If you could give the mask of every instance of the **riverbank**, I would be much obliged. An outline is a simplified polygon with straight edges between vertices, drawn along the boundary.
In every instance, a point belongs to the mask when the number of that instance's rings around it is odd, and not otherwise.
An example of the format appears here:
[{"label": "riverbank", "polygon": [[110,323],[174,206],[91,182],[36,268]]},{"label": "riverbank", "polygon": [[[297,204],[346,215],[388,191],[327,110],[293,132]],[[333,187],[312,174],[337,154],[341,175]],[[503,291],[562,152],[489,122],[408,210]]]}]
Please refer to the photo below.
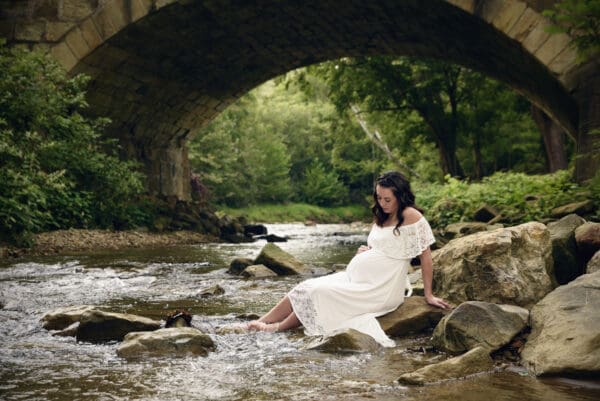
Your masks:
[{"label": "riverbank", "polygon": [[111,250],[129,248],[165,247],[176,245],[185,245],[221,241],[216,237],[191,231],[176,231],[159,233],[143,231],[119,231],[91,229],[69,229],[40,233],[35,235],[35,245],[30,248],[20,248],[0,243],[0,257],[7,258],[25,256],[40,256],[71,252],[85,252],[95,250]]},{"label": "riverbank", "polygon": [[[111,250],[133,248],[142,248],[165,247],[176,245],[184,245],[222,241],[219,237],[188,230],[156,232],[140,230],[119,231],[95,229],[67,229],[40,233],[34,235],[34,245],[30,248],[20,248],[12,245],[0,243],[0,258],[14,258],[24,256],[41,256],[65,253],[86,252],[97,250]],[[224,208],[217,213],[220,217],[226,215],[234,219],[241,218],[249,222],[272,223],[288,222],[319,223],[344,223],[369,220],[370,210],[362,206],[321,207],[313,205],[293,203],[295,204],[275,205],[258,205],[240,209]]]}]

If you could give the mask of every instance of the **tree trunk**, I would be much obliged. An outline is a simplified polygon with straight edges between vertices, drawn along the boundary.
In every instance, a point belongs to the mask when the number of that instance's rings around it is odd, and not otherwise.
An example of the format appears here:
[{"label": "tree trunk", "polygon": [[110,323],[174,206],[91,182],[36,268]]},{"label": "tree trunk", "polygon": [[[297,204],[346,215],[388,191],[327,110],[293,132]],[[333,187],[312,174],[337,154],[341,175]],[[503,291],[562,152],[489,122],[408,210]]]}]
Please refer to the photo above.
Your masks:
[{"label": "tree trunk", "polygon": [[401,171],[409,177],[414,176],[420,178],[419,174],[402,161],[392,153],[387,144],[383,139],[377,129],[373,131],[369,130],[366,120],[362,117],[360,108],[356,105],[351,105],[351,109],[360,126],[371,142],[384,152],[390,161],[391,161],[399,167]]},{"label": "tree trunk", "polygon": [[419,114],[430,128],[436,141],[438,149],[441,165],[444,175],[448,174],[454,177],[464,178],[464,172],[456,156],[456,123],[453,119],[449,118],[441,110],[432,110],[432,105],[425,107],[415,107]]},{"label": "tree trunk", "polygon": [[542,135],[543,140],[546,153],[547,163],[547,168],[549,172],[554,172],[558,170],[567,169],[568,165],[565,149],[565,145],[564,141],[565,133],[563,129],[546,115],[544,111],[533,105],[531,107],[531,114]]},{"label": "tree trunk", "polygon": [[441,165],[444,175],[450,175],[453,177],[464,178],[464,172],[456,156],[456,148],[452,141],[443,140],[440,136],[436,135],[436,143],[438,148]]},{"label": "tree trunk", "polygon": [[474,172],[476,180],[480,180],[483,176],[483,163],[481,151],[481,142],[479,137],[480,136],[476,134],[473,139],[473,152],[475,164],[475,172]]}]

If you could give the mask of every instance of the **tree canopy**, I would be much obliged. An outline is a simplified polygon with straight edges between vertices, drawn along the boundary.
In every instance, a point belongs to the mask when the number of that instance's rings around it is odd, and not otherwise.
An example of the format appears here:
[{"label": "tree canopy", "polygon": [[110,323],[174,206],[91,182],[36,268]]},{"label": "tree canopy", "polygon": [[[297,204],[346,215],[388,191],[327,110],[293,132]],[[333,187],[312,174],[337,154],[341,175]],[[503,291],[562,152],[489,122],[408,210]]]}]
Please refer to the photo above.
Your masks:
[{"label": "tree canopy", "polygon": [[[336,205],[351,202],[363,202],[376,175],[387,169],[401,169],[415,180],[442,182],[446,176],[479,180],[498,171],[516,171],[528,173],[542,173],[546,171],[545,153],[540,133],[532,119],[529,102],[501,83],[463,67],[429,60],[379,56],[336,60],[294,71],[256,88],[218,116],[211,124],[199,131],[191,142],[190,160],[193,168],[210,191],[213,202],[235,207],[266,202],[298,201],[326,205]],[[270,185],[260,181],[265,174],[269,174]],[[269,173],[260,160],[269,160]]]}]

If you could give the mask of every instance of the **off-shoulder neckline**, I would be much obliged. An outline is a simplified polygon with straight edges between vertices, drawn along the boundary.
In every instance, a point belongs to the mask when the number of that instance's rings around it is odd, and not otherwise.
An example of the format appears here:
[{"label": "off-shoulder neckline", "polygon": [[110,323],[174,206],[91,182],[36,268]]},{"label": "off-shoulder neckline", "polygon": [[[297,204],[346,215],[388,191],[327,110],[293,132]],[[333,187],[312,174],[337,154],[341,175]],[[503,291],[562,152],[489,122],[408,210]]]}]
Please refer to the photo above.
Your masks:
[{"label": "off-shoulder neckline", "polygon": [[[418,220],[413,223],[408,224],[404,224],[398,227],[399,229],[406,228],[416,225],[424,219],[424,216],[421,216]],[[383,229],[390,228],[395,228],[397,227],[393,225],[385,226],[380,226],[376,224],[373,224],[376,226]]]}]

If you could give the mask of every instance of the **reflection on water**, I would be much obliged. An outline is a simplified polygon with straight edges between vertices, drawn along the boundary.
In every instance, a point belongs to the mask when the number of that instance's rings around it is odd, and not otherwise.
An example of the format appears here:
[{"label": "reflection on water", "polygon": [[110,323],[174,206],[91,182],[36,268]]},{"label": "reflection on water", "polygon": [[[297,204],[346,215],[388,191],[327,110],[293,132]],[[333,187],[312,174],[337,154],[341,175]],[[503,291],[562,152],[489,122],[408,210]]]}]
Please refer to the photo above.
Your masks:
[{"label": "reflection on water", "polygon": [[[301,331],[279,333],[215,334],[219,327],[240,321],[235,317],[242,313],[264,313],[300,279],[292,277],[253,281],[231,276],[226,273],[230,261],[236,257],[255,257],[265,243],[260,241],[248,244],[208,244],[161,249],[116,251],[4,261],[0,268],[0,350],[0,399],[11,400],[225,400],[431,400],[451,399],[474,400],[594,400],[600,398],[600,384],[563,379],[541,380],[524,375],[522,370],[516,369],[423,387],[405,387],[394,382],[399,375],[445,357],[413,351],[428,343],[427,335],[397,339],[398,347],[371,354],[333,355],[304,350],[306,340]],[[117,343],[97,345],[76,342],[73,338],[53,337],[40,326],[39,319],[45,313],[61,306],[94,304],[116,312],[134,313],[158,319],[175,309],[185,309],[194,315],[193,325],[212,335],[218,350],[205,357],[167,358],[149,358],[137,361],[126,361],[116,356]],[[290,242],[277,244],[311,266],[325,268],[335,263],[346,263],[366,237],[365,230],[345,225],[321,225],[314,227],[287,225],[268,225],[269,232],[290,237]],[[225,289],[225,295],[211,298],[199,298],[198,292],[217,284]]]}]

